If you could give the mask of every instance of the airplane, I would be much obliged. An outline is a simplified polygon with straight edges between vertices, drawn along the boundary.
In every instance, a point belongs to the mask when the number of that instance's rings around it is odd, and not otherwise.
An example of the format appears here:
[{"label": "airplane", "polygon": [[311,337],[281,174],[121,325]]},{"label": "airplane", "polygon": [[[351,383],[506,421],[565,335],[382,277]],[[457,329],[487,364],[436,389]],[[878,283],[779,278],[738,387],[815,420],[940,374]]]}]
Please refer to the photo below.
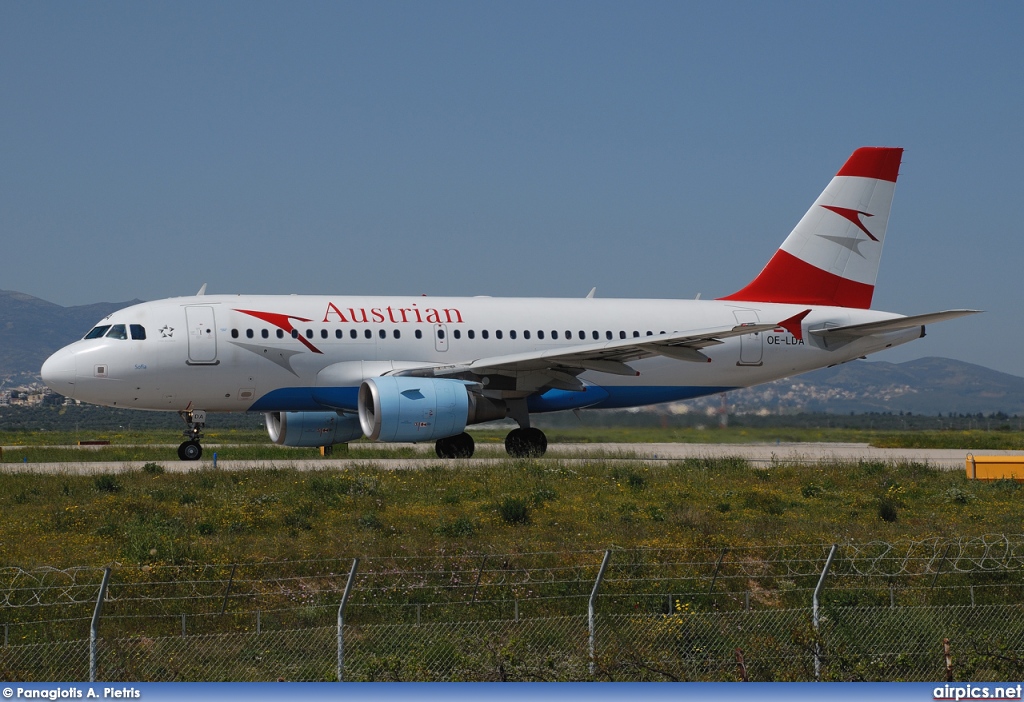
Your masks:
[{"label": "airplane", "polygon": [[547,449],[546,435],[531,424],[531,415],[552,411],[633,407],[690,399],[754,385],[845,362],[923,337],[926,325],[978,312],[962,308],[909,316],[870,309],[903,148],[865,147],[856,149],[757,276],[741,290],[714,300],[641,299],[553,298],[205,295],[205,284],[197,295],[136,304],[108,315],[79,340],[51,355],[40,368],[43,381],[57,393],[95,405],[178,412],[187,425],[177,454],[183,460],[200,460],[208,412],[263,412],[270,440],[286,447],[327,447],[363,438],[385,442],[433,442],[439,458],[472,457],[475,446],[466,426],[509,417],[519,425],[505,437],[506,452],[513,457],[540,457]]}]

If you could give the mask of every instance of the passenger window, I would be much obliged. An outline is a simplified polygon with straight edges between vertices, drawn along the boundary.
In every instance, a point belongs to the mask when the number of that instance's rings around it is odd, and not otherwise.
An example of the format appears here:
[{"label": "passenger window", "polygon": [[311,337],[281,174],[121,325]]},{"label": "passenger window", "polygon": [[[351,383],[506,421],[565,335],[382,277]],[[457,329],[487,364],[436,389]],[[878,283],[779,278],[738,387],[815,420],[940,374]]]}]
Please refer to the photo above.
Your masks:
[{"label": "passenger window", "polygon": [[619,333],[619,337],[620,339],[624,339],[626,338],[626,334],[625,331],[620,331]]},{"label": "passenger window", "polygon": [[459,339],[461,338],[461,334],[460,330],[457,329],[453,331],[453,335],[455,339]]},{"label": "passenger window", "polygon": [[314,335],[312,330],[307,328],[306,333],[306,338],[308,339],[312,339]]},{"label": "passenger window", "polygon": [[246,332],[246,337],[250,339],[254,337],[254,331],[251,329],[247,329]]},{"label": "passenger window", "polygon": [[127,334],[125,325],[119,324],[111,327],[109,332],[106,335],[106,337],[120,340],[127,340]]},{"label": "passenger window", "polygon": [[565,338],[568,340],[572,340],[572,332],[568,329],[565,333]]},{"label": "passenger window", "polygon": [[592,332],[592,336],[594,340],[599,340],[599,332],[595,330]]},{"label": "passenger window", "polygon": [[606,331],[606,339],[610,340],[613,339],[613,335],[611,331]]},{"label": "passenger window", "polygon": [[341,329],[337,329],[335,333],[336,338],[339,339],[339,340],[343,338],[343,332]]},{"label": "passenger window", "polygon": [[284,333],[283,330],[279,329],[277,330],[276,331],[276,335],[279,339],[284,337]]},{"label": "passenger window", "polygon": [[379,336],[382,340],[386,338],[386,332],[384,329],[380,329],[379,332]]},{"label": "passenger window", "polygon": [[653,332],[651,331],[647,331],[646,334],[648,336],[653,336]]},{"label": "passenger window", "polygon": [[87,335],[83,338],[88,339],[94,339],[98,338],[103,337],[110,328],[110,325],[104,325],[95,327],[87,333]]},{"label": "passenger window", "polygon": [[558,333],[556,330],[552,330],[551,335],[552,340],[556,340],[560,337],[558,337]]},{"label": "passenger window", "polygon": [[291,332],[292,339],[293,338],[298,338],[299,334],[298,330],[293,329]]},{"label": "passenger window", "polygon": [[321,338],[323,339],[327,339],[328,337],[328,332],[326,329],[322,329],[321,332]]},{"label": "passenger window", "polygon": [[261,337],[265,339],[269,338],[269,333],[267,329],[262,329],[261,332]]},{"label": "passenger window", "polygon": [[358,335],[356,330],[351,328],[350,333],[350,338],[355,339],[356,339]]},{"label": "passenger window", "polygon": [[489,334],[488,330],[482,330],[481,334],[483,339],[487,339],[489,338]]},{"label": "passenger window", "polygon": [[633,331],[633,337],[635,338],[640,336],[640,335],[639,331]]},{"label": "passenger window", "polygon": [[543,340],[544,338],[544,334],[543,330],[538,330],[537,335],[537,336],[539,340]]},{"label": "passenger window", "polygon": [[474,339],[475,337],[475,332],[474,330],[470,330],[466,333],[468,333],[468,338],[470,339]]},{"label": "passenger window", "polygon": [[497,339],[502,339],[503,337],[503,332],[500,330],[496,330],[495,335]]},{"label": "passenger window", "polygon": [[239,333],[237,329],[233,329],[232,328],[231,333],[232,338],[238,338],[239,334]]},{"label": "passenger window", "polygon": [[146,340],[146,335],[145,328],[141,325],[135,324],[130,325],[131,338],[134,340]]},{"label": "passenger window", "polygon": [[440,339],[444,339],[445,337],[445,333],[443,329],[438,329],[437,332],[437,338]]},{"label": "passenger window", "polygon": [[524,330],[524,339],[525,339],[529,340],[531,338],[531,334],[529,330]]},{"label": "passenger window", "polygon": [[364,332],[364,335],[366,339],[372,339],[372,333],[370,329],[366,329]]},{"label": "passenger window", "polygon": [[400,339],[401,335],[400,330],[396,329],[395,329],[393,333],[394,338],[396,339]]},{"label": "passenger window", "polygon": [[415,338],[417,339],[421,339],[422,337],[422,331],[418,329],[415,332]]},{"label": "passenger window", "polygon": [[513,340],[517,338],[517,332],[514,330],[510,330],[509,334],[511,339],[513,339]]}]

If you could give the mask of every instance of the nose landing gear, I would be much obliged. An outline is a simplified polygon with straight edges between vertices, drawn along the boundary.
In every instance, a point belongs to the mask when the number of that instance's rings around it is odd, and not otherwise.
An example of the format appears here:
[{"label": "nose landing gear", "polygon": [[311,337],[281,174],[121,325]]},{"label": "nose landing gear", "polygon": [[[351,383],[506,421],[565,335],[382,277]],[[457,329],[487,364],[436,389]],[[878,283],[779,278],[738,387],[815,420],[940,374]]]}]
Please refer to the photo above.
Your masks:
[{"label": "nose landing gear", "polygon": [[202,410],[179,410],[179,415],[189,427],[182,432],[187,439],[178,446],[178,459],[185,461],[194,461],[200,459],[203,451],[200,442],[202,435],[202,430],[205,426],[206,418],[206,412]]}]

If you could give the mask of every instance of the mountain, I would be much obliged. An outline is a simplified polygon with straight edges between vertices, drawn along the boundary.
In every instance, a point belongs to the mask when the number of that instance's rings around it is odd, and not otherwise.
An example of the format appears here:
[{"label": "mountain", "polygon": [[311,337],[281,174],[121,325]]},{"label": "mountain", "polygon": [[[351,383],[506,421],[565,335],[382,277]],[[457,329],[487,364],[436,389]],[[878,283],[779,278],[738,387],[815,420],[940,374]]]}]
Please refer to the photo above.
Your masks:
[{"label": "mountain", "polygon": [[16,382],[23,382],[38,377],[39,370],[43,362],[51,353],[83,336],[98,321],[114,311],[141,302],[137,300],[120,303],[99,303],[77,306],[65,307],[19,292],[0,290],[0,378],[9,378]]},{"label": "mountain", "polygon": [[[924,358],[902,363],[856,361],[747,389],[730,392],[725,397],[731,412],[826,412],[847,414],[851,412],[911,412],[915,414],[987,414],[999,412],[1024,416],[1024,378],[992,370],[981,366],[945,358]],[[139,302],[105,303],[64,307],[18,292],[0,291],[0,377],[6,386],[38,380],[38,372],[44,360],[55,350],[81,337],[99,320],[114,311]],[[679,411],[719,407],[721,395],[677,405]]]},{"label": "mountain", "polygon": [[[982,366],[945,358],[928,357],[902,363],[856,361],[743,390],[728,392],[727,401],[731,411],[744,413],[757,412],[827,412],[840,414],[874,412],[911,412],[915,414],[987,414],[1001,412],[1011,415],[1024,415],[1024,378],[992,370]],[[710,407],[720,405],[720,398],[707,398],[695,404]]]}]

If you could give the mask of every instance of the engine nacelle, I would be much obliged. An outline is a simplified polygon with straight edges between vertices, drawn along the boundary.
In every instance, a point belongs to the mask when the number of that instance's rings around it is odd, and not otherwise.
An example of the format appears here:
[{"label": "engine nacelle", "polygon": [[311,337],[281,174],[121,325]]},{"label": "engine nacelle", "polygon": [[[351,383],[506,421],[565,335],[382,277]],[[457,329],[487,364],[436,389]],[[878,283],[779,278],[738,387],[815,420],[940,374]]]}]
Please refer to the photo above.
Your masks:
[{"label": "engine nacelle", "polygon": [[292,447],[317,447],[344,443],[361,438],[363,434],[358,416],[351,414],[342,414],[335,412],[271,412],[265,414],[266,427],[271,440],[277,444]]},{"label": "engine nacelle", "polygon": [[364,434],[373,441],[411,442],[435,440],[460,434],[468,424],[504,418],[506,414],[505,402],[491,400],[471,391],[467,383],[457,380],[400,376],[386,376],[366,380],[361,384],[358,399],[359,420]]}]

